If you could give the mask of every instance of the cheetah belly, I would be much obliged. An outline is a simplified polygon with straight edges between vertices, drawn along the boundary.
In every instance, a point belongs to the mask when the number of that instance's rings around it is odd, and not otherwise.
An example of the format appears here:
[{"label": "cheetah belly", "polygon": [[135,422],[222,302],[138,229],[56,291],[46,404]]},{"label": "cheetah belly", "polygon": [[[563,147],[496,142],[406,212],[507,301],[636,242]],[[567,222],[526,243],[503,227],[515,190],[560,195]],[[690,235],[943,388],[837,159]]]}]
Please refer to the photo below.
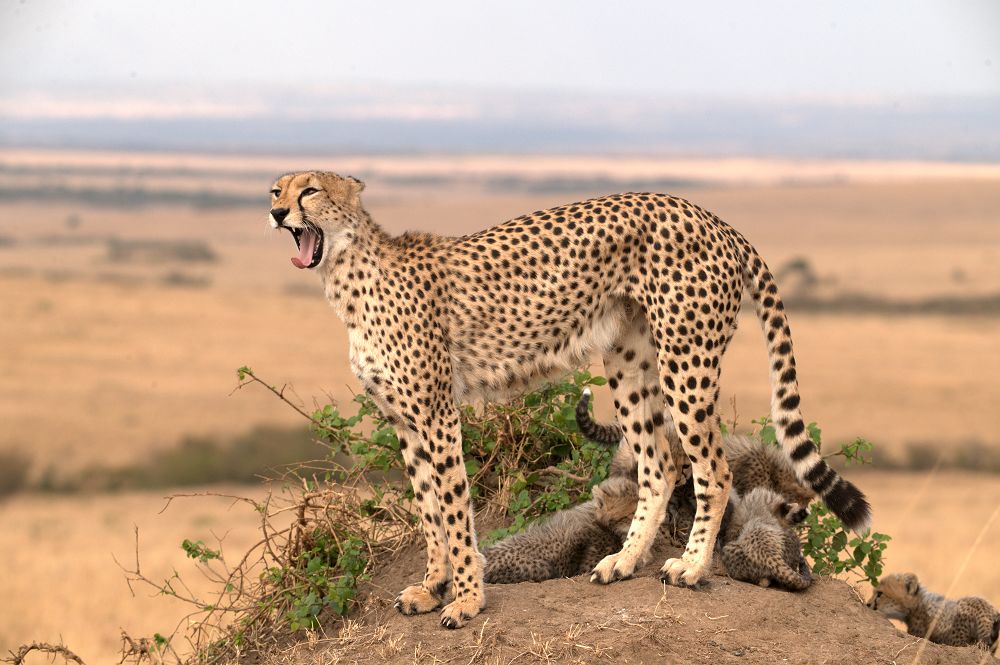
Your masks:
[{"label": "cheetah belly", "polygon": [[571,331],[561,337],[550,335],[536,346],[540,347],[528,356],[516,356],[513,335],[491,339],[488,348],[481,348],[477,340],[458,338],[451,350],[453,373],[453,393],[457,402],[502,401],[518,395],[544,382],[562,377],[568,372],[589,362],[590,355],[595,352],[602,353],[611,348],[622,336],[630,310],[627,302],[620,298],[614,298],[598,308],[579,332]]}]

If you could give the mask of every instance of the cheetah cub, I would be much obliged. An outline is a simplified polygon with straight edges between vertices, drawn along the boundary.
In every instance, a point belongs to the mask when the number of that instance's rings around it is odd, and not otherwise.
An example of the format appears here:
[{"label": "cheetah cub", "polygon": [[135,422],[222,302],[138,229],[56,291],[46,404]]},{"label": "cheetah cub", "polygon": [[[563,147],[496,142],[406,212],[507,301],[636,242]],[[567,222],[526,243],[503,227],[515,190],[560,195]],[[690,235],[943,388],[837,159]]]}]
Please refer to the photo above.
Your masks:
[{"label": "cheetah cub", "polygon": [[786,589],[795,591],[807,589],[812,580],[809,568],[803,557],[798,536],[793,527],[803,521],[808,516],[808,510],[794,503],[788,503],[778,493],[763,487],[756,487],[743,497],[735,491],[731,492],[730,501],[720,534],[721,557],[729,577],[767,587],[773,583]]},{"label": "cheetah cub", "polygon": [[895,573],[883,577],[868,603],[869,607],[889,618],[904,621],[910,635],[926,638],[933,642],[953,646],[980,646],[995,654],[1000,633],[1000,615],[992,605],[982,598],[969,596],[951,600],[923,588],[913,573]]},{"label": "cheetah cub", "polygon": [[589,573],[602,558],[620,549],[627,535],[638,500],[638,485],[633,478],[616,474],[593,488],[591,500],[557,513],[546,521],[534,524],[523,532],[504,539],[482,551],[487,561],[484,575],[486,583],[506,584],[529,581],[535,582]]}]

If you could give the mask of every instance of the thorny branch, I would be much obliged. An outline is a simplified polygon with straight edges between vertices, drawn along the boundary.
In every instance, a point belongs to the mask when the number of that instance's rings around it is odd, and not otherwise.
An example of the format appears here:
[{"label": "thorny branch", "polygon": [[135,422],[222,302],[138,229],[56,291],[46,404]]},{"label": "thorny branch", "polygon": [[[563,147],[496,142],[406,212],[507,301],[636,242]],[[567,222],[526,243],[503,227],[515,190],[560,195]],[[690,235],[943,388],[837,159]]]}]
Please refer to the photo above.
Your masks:
[{"label": "thorny branch", "polygon": [[15,665],[22,665],[25,661],[26,656],[33,651],[62,656],[66,662],[74,662],[80,665],[86,665],[80,657],[63,645],[53,645],[48,643],[38,642],[33,642],[29,644],[23,645],[16,651],[11,651],[10,656],[0,660]]}]

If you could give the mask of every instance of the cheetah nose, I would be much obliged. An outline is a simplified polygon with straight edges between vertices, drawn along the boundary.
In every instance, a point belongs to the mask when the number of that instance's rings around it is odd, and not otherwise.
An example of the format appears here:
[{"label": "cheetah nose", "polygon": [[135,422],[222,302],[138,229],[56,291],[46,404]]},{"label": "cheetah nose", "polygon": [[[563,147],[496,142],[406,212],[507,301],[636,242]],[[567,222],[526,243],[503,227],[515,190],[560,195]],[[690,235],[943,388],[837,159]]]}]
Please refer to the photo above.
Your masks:
[{"label": "cheetah nose", "polygon": [[289,212],[289,208],[272,208],[270,211],[270,216],[279,224],[281,224]]}]

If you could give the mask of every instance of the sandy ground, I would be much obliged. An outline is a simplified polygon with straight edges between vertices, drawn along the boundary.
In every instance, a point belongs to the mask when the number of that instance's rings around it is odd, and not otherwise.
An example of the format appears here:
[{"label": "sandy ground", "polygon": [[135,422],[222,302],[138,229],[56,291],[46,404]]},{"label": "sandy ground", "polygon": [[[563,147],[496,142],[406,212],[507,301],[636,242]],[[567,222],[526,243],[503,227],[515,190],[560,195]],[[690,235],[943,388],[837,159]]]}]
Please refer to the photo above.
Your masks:
[{"label": "sandy ground", "polygon": [[[24,641],[62,639],[89,663],[116,662],[120,628],[134,635],[168,634],[187,612],[187,606],[138,587],[133,597],[115,560],[130,566],[135,556],[134,526],[139,526],[142,571],[153,579],[166,579],[176,569],[197,592],[209,588],[179,546],[184,538],[212,543],[221,536],[228,556],[236,556],[255,541],[257,521],[251,510],[221,498],[193,498],[174,501],[166,511],[162,492],[63,497],[24,495],[0,503],[0,556],[16,574],[0,576],[0,653]],[[886,572],[913,571],[931,589],[954,596],[979,594],[1000,607],[1000,573],[995,564],[1000,545],[1000,483],[995,476],[956,473],[916,474],[869,472],[852,476],[873,502],[876,529],[894,536],[887,553]],[[569,630],[565,613],[584,613],[573,622],[621,626],[622,617],[677,614],[664,608],[689,593],[674,589],[662,604],[655,581],[648,579],[607,590],[590,586],[583,578],[544,585],[522,585],[492,594],[492,608],[555,608],[563,601],[573,605],[545,619],[532,615],[534,629],[549,639]],[[790,631],[830,630],[826,614],[851,598],[840,590],[828,606],[783,605],[791,596],[772,591],[739,601],[768,602],[754,610],[760,623],[741,627],[740,639],[751,640],[744,629],[760,632],[775,629],[796,612],[805,612]],[[713,637],[720,628],[704,617],[727,614],[728,596],[715,597],[703,607],[695,603],[696,596],[682,603],[685,621],[699,625],[702,654],[716,653],[709,640],[736,647],[742,644]],[[382,597],[388,598],[422,574],[423,554],[417,546],[405,562],[375,579]],[[402,624],[389,613],[390,627],[415,635],[438,635],[436,621],[424,617]],[[904,645],[888,631],[879,634],[890,640],[872,652],[887,658]],[[784,633],[743,643],[757,647],[761,662],[766,662],[761,641],[780,641]],[[499,625],[494,614],[486,633],[498,627],[509,632],[512,615],[508,611]],[[619,589],[643,589],[640,596],[626,600]],[[615,630],[606,628],[600,643],[607,649]],[[247,488],[216,488],[211,491],[247,493]],[[816,662],[797,654],[790,652],[791,662]],[[526,632],[522,643],[522,650],[533,644]],[[574,594],[571,602],[559,596],[570,589]],[[461,645],[473,631],[462,632]],[[881,662],[864,658],[854,662]]]}]

